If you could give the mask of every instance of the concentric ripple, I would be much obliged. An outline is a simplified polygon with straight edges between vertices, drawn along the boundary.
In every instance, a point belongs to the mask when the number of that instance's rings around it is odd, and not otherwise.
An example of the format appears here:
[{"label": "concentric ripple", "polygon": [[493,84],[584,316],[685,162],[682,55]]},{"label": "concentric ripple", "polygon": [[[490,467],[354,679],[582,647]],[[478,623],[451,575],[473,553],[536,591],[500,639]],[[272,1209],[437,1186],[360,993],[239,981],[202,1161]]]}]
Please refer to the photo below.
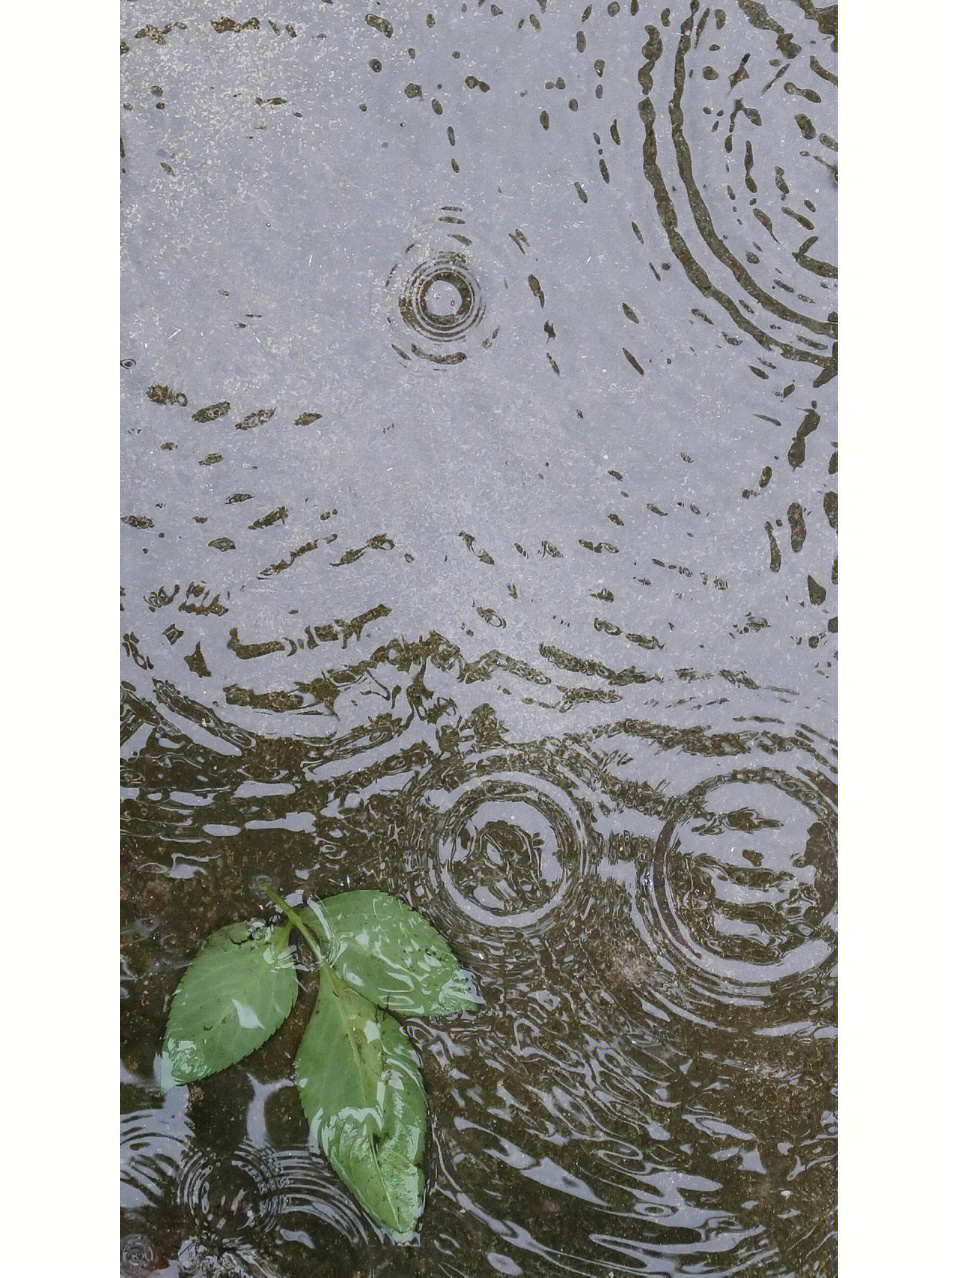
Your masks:
[{"label": "concentric ripple", "polygon": [[186,1209],[192,1218],[198,1236],[228,1245],[264,1240],[274,1232],[285,1205],[285,1193],[278,1162],[267,1150],[245,1143],[225,1154],[219,1154],[207,1149],[197,1149],[183,1166],[177,1187],[177,1203]]},{"label": "concentric ripple", "polygon": [[442,207],[437,222],[428,224],[406,247],[374,294],[374,307],[384,320],[393,350],[406,363],[417,361],[438,369],[461,364],[472,351],[490,348],[500,329],[489,322],[487,312],[498,282],[494,256],[477,248],[474,237],[467,232],[462,208],[450,205]]},{"label": "concentric ripple", "polygon": [[[625,961],[618,965],[619,976],[637,978],[643,993],[671,1011],[703,1022],[770,1031],[779,1025],[804,1022],[814,1026],[829,1018],[826,1006],[831,995],[830,970],[835,950],[835,819],[825,799],[808,783],[772,769],[743,769],[708,779],[687,792],[663,827],[632,911],[636,946],[634,972]],[[619,981],[619,989],[629,990],[633,980]]]},{"label": "concentric ripple", "polygon": [[834,246],[837,145],[830,133],[836,89],[834,34],[827,22],[793,32],[763,12],[762,21],[745,6],[713,10],[692,0],[682,22],[648,27],[647,61],[638,74],[644,92],[638,108],[643,128],[643,165],[673,255],[695,287],[724,310],[731,322],[768,352],[820,368],[817,385],[834,376],[837,327]]},{"label": "concentric ripple", "polygon": [[210,1249],[199,1238],[189,1238],[184,1243],[177,1256],[178,1273],[185,1278],[280,1278],[279,1272],[249,1245],[241,1245],[234,1250],[222,1252]]},{"label": "concentric ripple", "polygon": [[598,857],[599,845],[579,773],[571,771],[567,763],[539,749],[525,751],[519,748],[492,751],[467,759],[456,758],[438,766],[414,789],[411,818],[413,841],[430,891],[454,932],[539,935],[555,926],[556,915],[583,908],[586,880]]},{"label": "concentric ripple", "polygon": [[[124,412],[123,1177],[125,1278],[478,1278],[482,1275],[825,1274],[834,1273],[834,816],[831,810],[834,492],[835,178],[834,7],[791,0],[507,6],[477,3],[337,6],[197,20],[186,31],[130,11],[123,21],[125,250]],[[291,1066],[317,983],[310,969],[294,1018],[256,1055],[195,1088],[159,1089],[155,1064],[181,966],[212,929],[235,919],[269,916],[263,883],[313,896],[374,887],[418,908],[474,976],[480,1008],[450,1019],[407,1018],[428,1094],[427,1204],[414,1248],[393,1247],[309,1139]],[[51,1172],[48,1199],[71,1188]]]},{"label": "concentric ripple", "polygon": [[440,252],[430,259],[420,262],[403,282],[398,304],[401,316],[409,328],[424,338],[437,342],[457,341],[483,318],[484,308],[479,285],[467,257],[462,252]]},{"label": "concentric ripple", "polygon": [[159,1266],[159,1257],[150,1239],[144,1234],[128,1234],[121,1239],[120,1256],[120,1271],[124,1278],[147,1278]]}]

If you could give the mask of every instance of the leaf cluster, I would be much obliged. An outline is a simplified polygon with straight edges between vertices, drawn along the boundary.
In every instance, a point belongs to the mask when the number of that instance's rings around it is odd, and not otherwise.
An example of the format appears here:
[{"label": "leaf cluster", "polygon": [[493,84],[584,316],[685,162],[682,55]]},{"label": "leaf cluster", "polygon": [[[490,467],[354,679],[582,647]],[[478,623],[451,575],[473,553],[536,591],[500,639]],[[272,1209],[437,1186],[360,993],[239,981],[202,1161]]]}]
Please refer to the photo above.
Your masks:
[{"label": "leaf cluster", "polygon": [[335,1171],[374,1220],[397,1242],[410,1241],[424,1205],[423,1161],[426,1131],[426,1099],[416,1051],[393,1014],[447,1016],[479,1006],[474,983],[441,935],[423,917],[395,897],[373,890],[356,890],[308,903],[301,913],[271,893],[288,920],[278,925],[257,920],[233,923],[211,934],[187,969],[173,996],[164,1039],[161,1074],[165,1086],[194,1083],[239,1061],[262,1045],[288,1017],[300,991],[290,941],[293,927],[320,961],[320,981],[315,1006],[295,1059],[295,1076],[312,1139],[322,1148]]}]

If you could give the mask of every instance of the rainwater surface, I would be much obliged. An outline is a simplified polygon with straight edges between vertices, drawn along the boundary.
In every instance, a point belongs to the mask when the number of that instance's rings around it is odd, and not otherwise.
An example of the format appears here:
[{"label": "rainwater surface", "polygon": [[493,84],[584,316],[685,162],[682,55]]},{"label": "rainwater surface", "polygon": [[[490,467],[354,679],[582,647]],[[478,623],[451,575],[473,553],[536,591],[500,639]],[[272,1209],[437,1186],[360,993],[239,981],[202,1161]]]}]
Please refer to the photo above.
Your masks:
[{"label": "rainwater surface", "polygon": [[[835,1273],[835,327],[835,10],[802,0],[662,2],[285,0],[269,10],[135,0],[122,6],[122,1140],[121,1272],[128,1278],[445,1278],[655,1275],[827,1276]],[[432,920],[475,975],[483,1005],[448,1022],[407,1019],[428,1091],[427,1203],[413,1246],[389,1243],[310,1144],[290,1067],[316,983],[306,961],[294,1016],[259,1052],[199,1085],[162,1092],[157,1064],[171,994],[206,934],[235,919],[270,916],[263,875],[293,900],[367,886],[397,894]]]}]

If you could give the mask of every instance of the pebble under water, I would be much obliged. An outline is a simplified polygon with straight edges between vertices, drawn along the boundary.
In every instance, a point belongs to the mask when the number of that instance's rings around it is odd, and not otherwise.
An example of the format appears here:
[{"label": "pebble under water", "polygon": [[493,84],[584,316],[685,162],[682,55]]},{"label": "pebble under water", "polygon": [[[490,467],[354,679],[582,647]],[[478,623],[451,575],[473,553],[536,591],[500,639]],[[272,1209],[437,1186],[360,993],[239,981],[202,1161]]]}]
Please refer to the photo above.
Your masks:
[{"label": "pebble under water", "polygon": [[[796,0],[574,4],[565,0],[290,2],[270,13],[138,0],[122,12],[123,426],[122,758],[122,1274],[130,1278],[478,1278],[482,1275],[734,1275],[815,1278],[835,1274],[835,327],[835,10]],[[197,1085],[161,1091],[157,1061],[173,989],[207,933],[235,919],[272,916],[264,881],[295,899],[372,886],[399,896],[431,919],[475,975],[483,1006],[446,1022],[408,1018],[428,1094],[427,1202],[415,1244],[396,1247],[365,1214],[309,1141],[290,1065],[312,1003],[313,969],[290,1021],[253,1056]]]}]

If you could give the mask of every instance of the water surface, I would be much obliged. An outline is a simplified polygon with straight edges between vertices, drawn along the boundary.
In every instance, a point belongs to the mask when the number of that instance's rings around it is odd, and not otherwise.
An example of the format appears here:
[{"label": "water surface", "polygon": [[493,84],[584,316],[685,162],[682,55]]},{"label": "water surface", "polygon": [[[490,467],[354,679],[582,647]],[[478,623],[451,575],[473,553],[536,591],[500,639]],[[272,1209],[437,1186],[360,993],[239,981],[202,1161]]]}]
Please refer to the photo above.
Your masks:
[{"label": "water surface", "polygon": [[[271,14],[137,1],[123,11],[123,736],[122,1272],[127,1275],[423,1275],[825,1275],[834,1274],[835,540],[835,11],[796,0],[665,7],[643,3],[288,4]],[[432,918],[476,976],[485,1003],[474,1017],[406,1023],[421,1058],[430,1109],[426,1208],[415,1247],[387,1242],[309,1145],[289,1065],[311,998],[258,1054],[196,1088],[160,1092],[156,1061],[171,993],[205,934],[230,920],[266,914],[260,875],[303,897],[363,886],[394,892]]]}]

